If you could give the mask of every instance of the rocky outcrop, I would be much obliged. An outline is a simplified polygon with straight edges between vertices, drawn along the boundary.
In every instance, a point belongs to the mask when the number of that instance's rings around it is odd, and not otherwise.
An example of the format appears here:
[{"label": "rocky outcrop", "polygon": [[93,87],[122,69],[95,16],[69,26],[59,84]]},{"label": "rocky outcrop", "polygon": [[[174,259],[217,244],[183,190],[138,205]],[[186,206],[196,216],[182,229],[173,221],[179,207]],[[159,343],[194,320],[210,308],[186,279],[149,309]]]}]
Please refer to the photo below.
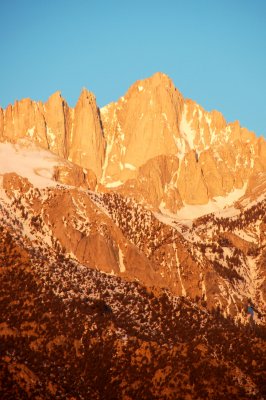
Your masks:
[{"label": "rocky outcrop", "polygon": [[[102,183],[110,187],[120,185],[130,179],[126,185],[126,191],[129,185],[132,193],[139,192],[140,182],[144,182],[146,178],[142,176],[141,168],[145,165],[145,169],[152,168],[148,174],[152,181],[154,175],[159,176],[160,185],[165,189],[157,191],[159,186],[155,184],[156,189],[150,190],[150,196],[144,195],[149,204],[167,204],[168,211],[175,212],[183,203],[190,204],[206,204],[211,199],[217,196],[224,196],[235,189],[242,188],[249,178],[253,171],[259,172],[266,170],[265,150],[265,139],[257,139],[253,133],[240,126],[238,121],[228,124],[220,112],[216,111],[208,112],[191,100],[185,100],[175,87],[170,79],[163,74],[158,73],[151,78],[136,82],[122,98],[116,103],[112,103],[101,110],[104,132],[107,142],[107,149],[102,178]],[[169,157],[169,163],[175,157],[174,163],[177,167],[172,171],[172,175],[165,180],[165,174],[158,175],[159,167],[148,161],[158,156]],[[150,186],[146,180],[146,189]],[[172,198],[169,202],[164,199]]]},{"label": "rocky outcrop", "polygon": [[261,200],[266,192],[266,172],[261,172],[259,173],[255,173],[250,176],[246,191],[246,193],[241,197],[237,203],[238,207],[241,208],[245,207],[249,204],[251,204],[261,198]]},{"label": "rocky outcrop", "polygon": [[19,139],[24,138],[30,138],[37,143],[43,147],[48,149],[48,142],[46,132],[46,125],[43,113],[43,104],[40,102],[34,102],[29,99],[23,99],[23,100],[15,102],[14,106],[10,105],[3,112],[2,126],[0,129],[3,133],[2,138],[11,142],[16,143]]},{"label": "rocky outcrop", "polygon": [[96,103],[96,100],[93,94],[84,89],[81,94],[73,113],[73,119],[68,149],[68,156],[69,160],[79,165],[88,169],[92,169],[98,179],[101,177],[105,146],[99,113]]},{"label": "rocky outcrop", "polygon": [[54,167],[54,177],[53,175],[54,180],[60,183],[71,186],[83,187],[91,190],[95,190],[97,184],[97,180],[96,176],[92,170],[87,170],[78,166],[74,164],[70,163],[69,164],[65,163],[64,165],[59,165]]},{"label": "rocky outcrop", "polygon": [[[155,398],[218,398],[222,392],[226,398],[263,398],[262,376],[265,346],[260,338],[264,335],[266,294],[266,201],[266,143],[236,123],[227,124],[220,112],[206,112],[193,101],[184,99],[167,76],[158,73],[150,79],[137,82],[122,99],[98,112],[95,97],[84,89],[74,110],[69,108],[58,91],[44,104],[26,99],[0,111],[0,140],[14,142],[0,145],[0,239],[1,307],[3,318],[0,329],[4,352],[0,362],[0,377],[2,392],[6,398],[69,398],[110,398]],[[233,189],[245,187],[234,206],[211,212],[209,203],[206,214],[199,218],[180,212],[179,208],[189,204],[197,207],[186,207],[189,213],[216,196],[224,196]],[[255,326],[249,326],[245,309],[248,298],[256,305]],[[52,154],[31,143],[29,139],[59,155]]]},{"label": "rocky outcrop", "polygon": [[62,97],[60,91],[53,94],[43,106],[43,113],[45,121],[46,129],[46,133],[48,144],[48,149],[63,158],[68,158],[69,148],[69,135],[72,123],[71,118],[71,113],[69,108],[66,102]]},{"label": "rocky outcrop", "polygon": [[183,205],[207,204],[209,200],[219,196],[224,196],[235,189],[243,188],[253,173],[257,174],[266,170],[266,141],[262,138],[256,138],[253,132],[241,127],[238,121],[228,124],[220,112],[216,111],[207,112],[194,101],[185,99],[175,87],[170,78],[159,72],[151,77],[137,82],[118,101],[98,110],[95,96],[84,88],[74,109],[70,108],[59,92],[54,93],[45,104],[27,99],[15,102],[14,106],[9,105],[6,110],[0,110],[0,139],[15,142],[19,139],[27,137],[60,156],[88,170],[92,170],[101,186],[132,194],[136,198],[142,198],[151,206],[157,208],[161,205],[173,213]]},{"label": "rocky outcrop", "polygon": [[152,159],[151,159],[139,168],[137,178],[128,180],[125,184],[117,188],[117,192],[123,195],[131,197],[140,202],[145,204],[149,204],[154,210],[158,210],[161,205],[170,210],[176,210],[183,205],[182,199],[178,190],[175,185],[176,181],[176,176],[179,166],[179,161],[177,157],[173,156],[158,156]]},{"label": "rocky outcrop", "polygon": [[68,159],[81,167],[93,170],[97,177],[100,178],[104,155],[105,143],[102,132],[101,122],[95,98],[91,92],[83,90],[76,106],[75,109],[70,109],[65,101],[59,91],[52,95],[45,104],[38,102],[34,102],[29,99],[25,99],[15,102],[14,106],[10,105],[3,111],[1,108],[0,115],[0,140],[7,140],[15,144],[20,139],[28,138],[42,147],[49,150],[63,158]]},{"label": "rocky outcrop", "polygon": [[20,177],[15,173],[7,173],[3,175],[2,180],[2,186],[4,190],[5,190],[8,197],[13,198],[14,192],[18,192],[20,196],[22,196],[30,190],[33,186],[28,180],[28,179]]},{"label": "rocky outcrop", "polygon": [[175,140],[179,135],[179,125],[183,104],[183,97],[174,86],[173,82],[164,74],[157,73],[150,78],[143,81],[138,81],[128,90],[127,94],[116,103],[112,103],[101,110],[101,114],[103,122],[104,132],[108,145],[108,152],[106,155],[106,168],[103,172],[103,181],[107,181],[117,180],[121,176],[125,180],[134,175],[134,170],[143,165],[150,159],[160,155],[172,154],[176,154],[176,145]]}]

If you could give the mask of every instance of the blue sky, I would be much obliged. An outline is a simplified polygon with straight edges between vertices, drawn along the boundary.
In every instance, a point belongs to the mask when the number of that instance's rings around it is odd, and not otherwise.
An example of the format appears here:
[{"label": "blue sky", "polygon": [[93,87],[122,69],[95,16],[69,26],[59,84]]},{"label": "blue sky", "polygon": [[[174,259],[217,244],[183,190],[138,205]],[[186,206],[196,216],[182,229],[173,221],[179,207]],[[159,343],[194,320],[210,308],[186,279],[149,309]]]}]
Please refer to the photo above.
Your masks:
[{"label": "blue sky", "polygon": [[44,101],[55,91],[60,90],[63,96],[71,106],[75,105],[82,87],[86,87],[96,95],[99,107],[116,100],[125,93],[129,86],[139,79],[147,77],[158,71],[168,74],[186,98],[191,98],[208,110],[217,109],[223,113],[227,121],[240,120],[241,125],[266,137],[266,1],[262,0],[141,0],[127,1],[111,0],[107,1],[93,0],[0,0],[0,33],[1,37],[0,82],[0,106],[4,107],[18,99],[26,97]]}]

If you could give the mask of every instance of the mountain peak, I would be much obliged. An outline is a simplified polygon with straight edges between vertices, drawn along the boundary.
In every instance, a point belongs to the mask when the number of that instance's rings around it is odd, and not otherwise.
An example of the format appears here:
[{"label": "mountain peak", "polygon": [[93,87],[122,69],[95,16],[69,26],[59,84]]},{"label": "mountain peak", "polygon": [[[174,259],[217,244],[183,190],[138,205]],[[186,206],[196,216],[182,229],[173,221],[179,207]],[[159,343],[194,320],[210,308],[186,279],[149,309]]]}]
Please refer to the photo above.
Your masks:
[{"label": "mountain peak", "polygon": [[87,101],[92,102],[96,102],[96,99],[94,94],[87,89],[88,88],[83,87],[80,94],[77,104],[81,102],[82,103],[86,103]]},{"label": "mountain peak", "polygon": [[161,72],[156,72],[156,73],[149,77],[141,80],[136,81],[129,89],[127,93],[127,94],[131,94],[133,92],[145,92],[145,90],[156,90],[156,88],[160,87],[164,90],[166,89],[175,90],[175,87],[173,82],[169,76]]},{"label": "mountain peak", "polygon": [[65,100],[62,98],[61,91],[57,91],[51,95],[48,99],[46,103],[45,102],[46,106],[56,107],[54,106],[61,104]]},{"label": "mountain peak", "polygon": [[147,79],[150,80],[152,84],[156,86],[160,84],[163,84],[167,86],[172,86],[174,85],[172,79],[166,74],[161,72],[157,72],[151,76],[151,77]]},{"label": "mountain peak", "polygon": [[185,99],[175,87],[173,82],[165,73],[157,72],[155,74],[132,85],[124,96],[99,112],[94,94],[84,87],[74,109],[69,108],[59,92],[53,93],[45,104],[28,100],[21,101],[0,113],[0,140],[9,140],[14,143],[20,138],[29,137],[40,145],[84,168],[93,170],[99,181],[108,187],[114,187],[125,183],[131,179],[135,179],[134,185],[143,191],[141,181],[154,181],[152,185],[153,189],[147,193],[146,200],[155,207],[166,206],[169,211],[174,212],[184,203],[191,204],[205,204],[217,196],[224,196],[234,190],[243,188],[253,170],[258,172],[266,170],[265,147],[265,140],[258,141],[249,131],[241,127],[238,122],[227,124],[221,113],[217,111],[207,112],[194,101]]},{"label": "mountain peak", "polygon": [[[151,77],[135,83],[124,97],[99,111],[94,94],[83,88],[75,108],[69,108],[57,91],[44,103],[27,100],[20,101],[0,112],[0,255],[1,285],[0,308],[1,366],[0,381],[2,398],[108,399],[167,399],[188,398],[206,399],[220,398],[263,399],[263,377],[265,354],[265,288],[266,143],[236,123],[228,125],[219,111],[207,112],[195,102],[184,99],[167,75],[158,72]],[[247,317],[247,299],[254,303],[254,312]],[[138,371],[144,372],[140,381]]]}]

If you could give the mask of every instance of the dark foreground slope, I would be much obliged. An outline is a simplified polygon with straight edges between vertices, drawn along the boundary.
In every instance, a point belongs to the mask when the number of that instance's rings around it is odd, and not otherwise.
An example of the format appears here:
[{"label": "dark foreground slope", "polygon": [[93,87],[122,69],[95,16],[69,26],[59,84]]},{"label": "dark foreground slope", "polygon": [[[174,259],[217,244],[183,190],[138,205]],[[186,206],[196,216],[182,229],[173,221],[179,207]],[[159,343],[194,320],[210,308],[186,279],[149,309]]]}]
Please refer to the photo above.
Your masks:
[{"label": "dark foreground slope", "polygon": [[159,294],[143,287],[136,282],[126,282],[119,278],[101,273],[78,264],[62,255],[30,247],[30,243],[22,242],[11,228],[1,225],[0,230],[0,308],[1,312],[0,329],[1,342],[0,377],[0,396],[1,400],[24,399],[141,399],[145,400],[160,399],[262,399],[266,396],[265,379],[265,345],[262,328],[250,332],[245,328],[235,326],[231,320],[224,319],[217,311],[211,314],[200,304],[195,304],[184,298],[174,298],[163,292]]}]

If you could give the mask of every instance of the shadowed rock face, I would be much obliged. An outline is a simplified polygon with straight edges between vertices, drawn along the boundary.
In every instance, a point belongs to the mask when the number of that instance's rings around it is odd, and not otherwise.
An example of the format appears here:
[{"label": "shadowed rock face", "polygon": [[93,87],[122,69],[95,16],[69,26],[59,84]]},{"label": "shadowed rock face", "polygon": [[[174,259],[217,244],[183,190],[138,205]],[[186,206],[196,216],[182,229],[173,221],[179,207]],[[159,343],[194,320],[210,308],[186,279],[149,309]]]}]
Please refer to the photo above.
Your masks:
[{"label": "shadowed rock face", "polygon": [[[15,143],[22,138],[28,138],[42,146],[84,168],[92,170],[101,184],[113,187],[123,183],[130,186],[135,196],[139,197],[146,180],[153,183],[156,187],[146,195],[146,200],[150,206],[166,206],[173,213],[184,204],[205,204],[214,197],[223,196],[235,189],[242,188],[252,174],[266,171],[266,144],[263,138],[256,138],[254,134],[241,127],[238,122],[227,124],[221,113],[217,111],[208,112],[191,100],[184,99],[167,75],[158,73],[150,78],[137,82],[115,103],[111,103],[99,111],[93,94],[84,88],[75,107],[71,109],[58,91],[53,94],[45,104],[27,99],[15,102],[14,106],[9,105],[6,110],[0,109],[0,140],[8,140]],[[157,163],[164,158],[164,166]]]},{"label": "shadowed rock face", "polygon": [[135,283],[128,283],[116,277],[112,277],[83,266],[72,260],[43,246],[33,248],[11,229],[1,223],[0,229],[1,285],[0,290],[1,320],[0,325],[1,347],[0,365],[1,399],[26,399],[30,398],[51,399],[80,399],[84,398],[101,399],[200,399],[260,399],[264,394],[265,349],[262,329],[256,328],[253,332],[238,327],[229,319],[225,319],[217,310],[210,314],[200,303],[196,304],[184,298],[176,298],[164,292],[159,293]]}]

